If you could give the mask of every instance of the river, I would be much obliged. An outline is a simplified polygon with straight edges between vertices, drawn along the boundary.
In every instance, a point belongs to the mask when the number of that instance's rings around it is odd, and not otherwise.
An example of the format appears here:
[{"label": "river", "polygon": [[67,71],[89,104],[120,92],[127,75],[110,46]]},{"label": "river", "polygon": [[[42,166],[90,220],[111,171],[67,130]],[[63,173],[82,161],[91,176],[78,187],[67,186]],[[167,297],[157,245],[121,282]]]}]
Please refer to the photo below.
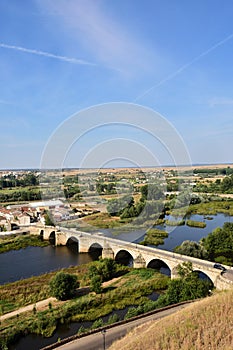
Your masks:
[{"label": "river", "polygon": [[20,279],[27,278],[33,276],[42,274],[50,271],[55,270],[73,265],[79,265],[87,263],[96,259],[96,255],[92,253],[85,253],[79,254],[70,249],[66,246],[61,246],[57,247],[50,245],[52,246],[40,247],[28,247],[24,249],[17,250],[13,250],[5,253],[0,254],[0,285],[9,282],[13,282]]},{"label": "river", "polygon": [[[167,224],[157,226],[157,228],[167,231],[169,233],[168,237],[164,239],[164,244],[157,246],[157,248],[170,251],[173,251],[174,248],[179,245],[185,240],[199,241],[202,238],[206,236],[216,228],[223,226],[224,222],[233,222],[233,216],[225,215],[220,213],[216,215],[210,215],[206,216],[200,215],[192,215],[186,218],[186,220],[191,220],[205,222],[207,227],[203,228],[199,228],[187,226],[188,225],[176,226],[177,227],[166,225]],[[136,230],[131,232],[124,231],[124,227],[121,233],[117,235],[113,235],[110,230],[102,230],[106,236],[113,238],[119,239],[125,241],[134,242],[138,243],[143,240],[145,235],[145,231],[140,230]],[[178,219],[170,216],[165,216],[165,221],[166,219],[173,221]]]}]

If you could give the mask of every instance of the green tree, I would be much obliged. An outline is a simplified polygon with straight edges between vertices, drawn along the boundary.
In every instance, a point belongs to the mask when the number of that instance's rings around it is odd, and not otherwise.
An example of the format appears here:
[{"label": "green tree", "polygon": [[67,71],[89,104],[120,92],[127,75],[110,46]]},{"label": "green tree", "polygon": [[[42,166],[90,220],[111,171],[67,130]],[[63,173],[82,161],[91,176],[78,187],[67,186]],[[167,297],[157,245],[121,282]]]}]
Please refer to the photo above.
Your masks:
[{"label": "green tree", "polygon": [[91,279],[93,279],[93,277],[99,276],[101,280],[101,282],[106,281],[112,278],[116,272],[117,266],[116,262],[112,259],[104,258],[106,259],[102,259],[99,261],[95,262],[89,267],[88,272],[88,277]]},{"label": "green tree", "polygon": [[116,216],[120,216],[123,213],[124,209],[128,208],[128,209],[134,205],[134,200],[132,196],[130,195],[126,195],[122,197],[117,199],[112,199],[108,201],[107,207],[106,207],[109,214],[113,216],[118,215]]},{"label": "green tree", "polygon": [[178,276],[179,274],[180,278],[186,278],[191,275],[191,274],[193,271],[192,263],[190,262],[185,262],[183,263],[178,265],[177,268]]},{"label": "green tree", "polygon": [[185,255],[197,258],[204,259],[208,257],[208,254],[206,250],[201,243],[200,243],[193,241],[185,240],[187,241],[182,242],[182,244],[181,245],[176,247],[174,250],[176,253]]},{"label": "green tree", "polygon": [[77,277],[76,275],[68,274],[69,273],[58,272],[51,280],[49,286],[51,295],[55,297],[59,300],[65,300],[69,299],[73,297],[77,288],[79,287],[79,282],[77,281]]},{"label": "green tree", "polygon": [[96,293],[97,294],[101,293],[102,291],[102,280],[100,276],[98,275],[94,276],[93,276],[90,283],[90,290]]},{"label": "green tree", "polygon": [[45,220],[45,225],[50,226],[55,226],[53,220],[52,221],[51,216],[48,211],[46,211],[44,216]]},{"label": "green tree", "polygon": [[233,253],[232,255],[233,247],[233,223],[227,222],[225,222],[222,228],[217,228],[211,233],[206,237],[201,240],[201,242],[208,253],[208,257],[210,260],[214,260],[220,262],[221,262],[221,257],[223,258],[222,263],[226,263],[227,260],[228,264],[233,264]]},{"label": "green tree", "polygon": [[206,280],[200,279],[197,273],[193,271],[192,267],[192,263],[188,262],[184,262],[182,265],[178,265],[178,268],[177,268],[180,278],[176,279],[170,281],[168,288],[166,292],[165,303],[167,305],[176,303],[187,300],[191,300],[204,297],[208,295],[210,287],[212,289],[212,283]]}]

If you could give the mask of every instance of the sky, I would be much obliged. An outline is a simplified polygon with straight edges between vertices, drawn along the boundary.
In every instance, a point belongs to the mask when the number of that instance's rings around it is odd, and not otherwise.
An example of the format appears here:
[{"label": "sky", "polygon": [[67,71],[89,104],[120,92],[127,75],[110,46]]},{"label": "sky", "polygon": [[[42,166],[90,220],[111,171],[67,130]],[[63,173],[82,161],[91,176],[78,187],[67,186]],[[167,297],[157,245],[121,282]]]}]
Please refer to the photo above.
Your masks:
[{"label": "sky", "polygon": [[[132,117],[130,125],[118,125],[111,115],[96,114],[95,106],[113,103],[126,103],[126,114],[128,104],[144,106],[146,115],[141,117],[148,125],[147,110],[153,111],[165,121],[183,141],[185,149],[190,154],[190,163],[231,163],[233,143],[233,5],[231,0],[220,1],[216,0],[89,0],[0,0],[0,112],[1,138],[0,169],[40,168],[47,146],[54,134],[62,131],[70,117],[74,116],[78,135],[84,129],[82,137],[68,144],[63,166],[80,167],[92,149],[92,160],[101,158],[101,166],[112,163],[117,166],[127,163],[150,166],[172,163],[173,144],[169,143],[167,154],[162,151],[159,135],[154,143],[147,129],[144,133],[136,128],[137,122]],[[124,140],[126,150],[130,141],[132,151],[124,157],[122,150],[117,156],[118,144],[115,140]],[[107,148],[116,150],[105,159],[98,156]],[[143,152],[137,152],[138,147],[145,148],[155,159],[144,157]],[[95,126],[97,119],[100,126],[105,120],[104,127],[91,127],[91,120]],[[61,136],[69,141],[69,132]],[[82,111],[91,111],[92,116]],[[136,159],[133,154],[134,144]]]}]

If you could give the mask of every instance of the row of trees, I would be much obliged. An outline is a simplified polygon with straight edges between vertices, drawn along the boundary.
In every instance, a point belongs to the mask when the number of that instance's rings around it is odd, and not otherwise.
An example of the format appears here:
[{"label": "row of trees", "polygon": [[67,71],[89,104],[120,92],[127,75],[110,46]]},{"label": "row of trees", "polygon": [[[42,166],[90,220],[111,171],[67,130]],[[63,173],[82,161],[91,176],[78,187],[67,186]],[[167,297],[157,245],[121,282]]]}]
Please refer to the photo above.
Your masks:
[{"label": "row of trees", "polygon": [[148,184],[141,187],[140,192],[141,190],[141,197],[139,202],[135,203],[134,198],[130,195],[126,195],[116,199],[112,199],[108,201],[107,208],[108,213],[113,216],[120,216],[121,219],[131,218],[139,216],[143,211],[143,216],[148,219],[151,215],[155,215],[159,216],[164,206],[163,200],[164,198],[164,194],[162,189],[160,185],[154,184]]},{"label": "row of trees", "polygon": [[6,193],[1,193],[0,191],[0,202],[7,202],[26,201],[41,200],[41,194],[39,190],[36,190],[31,189],[27,190],[22,190],[14,191],[10,191]]},{"label": "row of trees", "polygon": [[208,169],[204,168],[194,169],[193,172],[195,174],[200,175],[198,174],[203,174],[207,176],[209,175],[213,176],[214,175],[229,175],[233,173],[233,168],[227,167],[228,168]]},{"label": "row of trees", "polygon": [[195,186],[193,187],[194,191],[208,193],[224,193],[228,194],[229,193],[233,193],[233,174],[229,175],[231,176],[227,176],[222,179],[224,180],[218,179],[213,182],[208,183],[210,184],[204,183],[199,183]]},{"label": "row of trees", "polygon": [[39,179],[37,175],[36,175],[32,172],[30,172],[19,177],[12,174],[10,174],[6,176],[0,178],[0,189],[16,187],[36,186],[39,185]]}]

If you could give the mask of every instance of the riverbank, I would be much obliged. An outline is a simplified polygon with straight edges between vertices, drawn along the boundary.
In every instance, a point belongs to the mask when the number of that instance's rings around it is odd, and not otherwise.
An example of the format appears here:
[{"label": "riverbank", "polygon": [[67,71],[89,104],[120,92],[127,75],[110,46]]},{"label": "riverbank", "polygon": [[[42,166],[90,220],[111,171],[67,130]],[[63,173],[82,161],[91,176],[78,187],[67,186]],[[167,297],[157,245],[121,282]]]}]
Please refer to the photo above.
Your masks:
[{"label": "riverbank", "polygon": [[[112,281],[108,286],[104,288],[102,293],[98,295],[91,293],[81,296],[77,296],[73,299],[57,305],[50,305],[50,307],[42,311],[37,310],[36,308],[23,314],[19,314],[11,318],[3,320],[0,327],[1,340],[2,344],[10,344],[19,337],[27,333],[40,334],[45,337],[51,336],[55,331],[58,324],[68,323],[73,321],[78,322],[90,321],[94,322],[104,316],[109,314],[115,310],[124,309],[126,306],[143,304],[149,300],[147,296],[156,290],[162,290],[166,288],[169,280],[169,278],[151,269],[133,270],[129,271],[129,268],[124,268],[130,272],[116,280]],[[40,290],[44,290],[44,296],[48,291],[48,283],[53,274],[48,274],[45,276],[41,276],[36,278],[39,282],[36,287],[35,279],[30,281],[26,280],[0,287],[0,292],[5,292],[1,295],[1,299],[12,303],[14,298],[18,299],[18,305],[21,298],[19,294],[29,295],[33,295],[32,289],[37,289],[35,303],[40,294]],[[79,266],[80,274],[78,274],[78,279],[87,285],[87,279],[84,277],[87,276],[87,267]],[[11,300],[6,299],[11,289]],[[68,272],[74,271],[75,268],[69,268]],[[24,295],[24,304],[28,299]],[[28,282],[31,282],[27,288]],[[83,280],[80,276],[83,275]],[[18,285],[19,288],[14,288]]]},{"label": "riverbank", "polygon": [[[60,304],[65,303],[65,301],[59,301],[54,297],[50,297],[48,298],[37,302],[20,308],[14,311],[10,312],[7,313],[1,316],[0,317],[0,323],[5,320],[23,313],[30,311],[41,311],[46,309],[47,308],[55,307]],[[116,278],[113,278],[112,280],[105,282],[102,283],[102,288],[106,288],[107,287],[113,283],[115,283],[120,277]],[[82,287],[84,288],[79,288],[79,294],[86,292],[89,292],[89,287]]]},{"label": "riverbank", "polygon": [[186,215],[196,214],[208,216],[209,215],[215,215],[219,213],[222,213],[226,215],[233,216],[233,200],[225,200],[221,199],[223,200],[216,200],[203,203],[196,204],[190,205],[187,209],[187,213]]},{"label": "riverbank", "polygon": [[17,233],[7,237],[1,237],[0,235],[0,253],[4,253],[12,250],[16,250],[23,249],[30,246],[42,247],[49,246],[51,242],[47,241],[43,241],[40,236],[33,236],[29,234],[23,235],[17,235]]}]

